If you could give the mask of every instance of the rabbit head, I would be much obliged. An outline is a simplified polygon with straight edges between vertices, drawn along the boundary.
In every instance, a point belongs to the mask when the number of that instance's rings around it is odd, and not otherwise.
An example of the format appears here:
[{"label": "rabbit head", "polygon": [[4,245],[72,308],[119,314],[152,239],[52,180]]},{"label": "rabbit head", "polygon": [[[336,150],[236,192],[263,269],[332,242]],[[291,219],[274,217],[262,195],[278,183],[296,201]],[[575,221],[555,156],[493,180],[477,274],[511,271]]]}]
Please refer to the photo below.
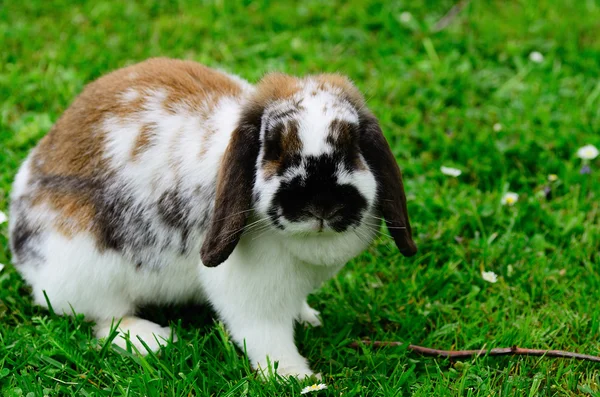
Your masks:
[{"label": "rabbit head", "polygon": [[269,219],[270,227],[290,237],[311,234],[342,234],[366,222],[374,223],[382,216],[399,250],[406,256],[414,255],[417,249],[412,237],[401,173],[377,120],[366,107],[362,96],[349,80],[342,76],[333,74],[313,76],[300,79],[280,74],[270,74],[261,80],[245,106],[221,164],[217,185],[214,215],[201,250],[202,261],[207,266],[218,266],[231,254],[242,235],[249,216],[253,212],[260,217]]}]

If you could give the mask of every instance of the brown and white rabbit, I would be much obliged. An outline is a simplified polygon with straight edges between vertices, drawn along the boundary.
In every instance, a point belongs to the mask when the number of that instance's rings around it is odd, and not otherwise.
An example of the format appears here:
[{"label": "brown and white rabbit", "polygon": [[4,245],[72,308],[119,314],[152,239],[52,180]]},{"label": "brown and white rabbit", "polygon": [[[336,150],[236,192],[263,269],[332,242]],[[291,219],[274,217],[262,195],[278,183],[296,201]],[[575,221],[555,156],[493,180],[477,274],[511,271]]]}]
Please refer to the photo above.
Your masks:
[{"label": "brown and white rabbit", "polygon": [[[375,236],[382,216],[401,253],[408,256],[415,254],[401,174],[375,117],[368,111],[360,93],[344,76],[327,74],[297,78],[281,74],[268,74],[254,87],[244,80],[193,62],[167,59],[153,59],[111,73],[88,85],[26,159],[16,177],[11,195],[10,240],[14,263],[33,290],[35,302],[46,307],[44,292],[56,312],[70,314],[73,310],[96,322],[97,337],[107,337],[114,319],[120,322],[119,331],[130,334],[133,345],[144,351],[138,337],[156,350],[172,335],[169,329],[134,316],[139,305],[199,301],[212,305],[238,345],[245,347],[253,367],[266,370],[269,362],[279,361],[278,374],[304,377],[313,374],[305,358],[300,355],[294,343],[294,320],[320,325],[318,313],[307,305],[305,297],[368,246]],[[126,346],[121,335],[113,342]]]}]

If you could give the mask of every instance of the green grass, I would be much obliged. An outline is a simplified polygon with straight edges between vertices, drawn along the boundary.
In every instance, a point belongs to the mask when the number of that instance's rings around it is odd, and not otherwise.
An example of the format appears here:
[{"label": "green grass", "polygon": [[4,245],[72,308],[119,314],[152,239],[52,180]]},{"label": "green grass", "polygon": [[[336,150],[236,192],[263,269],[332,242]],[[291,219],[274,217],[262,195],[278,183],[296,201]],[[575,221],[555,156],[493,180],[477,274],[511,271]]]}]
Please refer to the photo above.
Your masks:
[{"label": "green grass", "polygon": [[[256,80],[266,71],[278,70],[293,74],[340,71],[350,76],[365,93],[371,109],[378,116],[405,175],[411,217],[420,251],[415,258],[404,259],[385,237],[309,299],[322,314],[325,326],[318,329],[297,328],[297,344],[330,388],[318,395],[343,396],[459,396],[600,396],[600,365],[548,358],[482,357],[457,363],[414,355],[402,348],[352,350],[346,345],[361,338],[400,341],[446,349],[516,346],[600,354],[600,158],[591,162],[592,174],[581,175],[576,149],[588,143],[600,146],[600,5],[596,0],[530,1],[472,1],[448,28],[436,33],[431,27],[454,5],[452,1],[413,1],[354,2],[305,0],[298,3],[256,1],[245,7],[238,2],[181,0],[168,2],[100,0],[85,2],[8,0],[0,3],[0,210],[7,211],[10,184],[21,160],[89,81],[115,68],[158,55],[193,59]],[[154,319],[173,324],[181,340],[155,356],[142,358],[107,347],[98,350],[89,324],[80,317],[66,319],[32,306],[25,284],[10,264],[6,224],[0,225],[0,262],[8,265],[0,274],[0,388],[2,396],[143,396],[261,396],[298,395],[304,383],[260,382],[207,309],[149,310]],[[539,196],[551,173],[559,175],[550,200]],[[513,208],[499,205],[502,194],[508,190],[521,194]],[[457,179],[440,174],[440,165],[459,167],[464,173]],[[499,281],[493,285],[481,279],[481,268],[498,273]],[[531,50],[545,55],[542,64],[528,60]],[[399,17],[405,10],[413,15],[407,23]]]}]

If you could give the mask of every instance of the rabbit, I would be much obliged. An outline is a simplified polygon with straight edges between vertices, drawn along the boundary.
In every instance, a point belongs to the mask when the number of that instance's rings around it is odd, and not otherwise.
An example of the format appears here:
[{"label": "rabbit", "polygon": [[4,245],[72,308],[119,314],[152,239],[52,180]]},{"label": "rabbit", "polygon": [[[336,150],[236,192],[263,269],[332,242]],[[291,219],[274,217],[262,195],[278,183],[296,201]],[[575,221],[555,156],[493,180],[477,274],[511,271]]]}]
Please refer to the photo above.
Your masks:
[{"label": "rabbit", "polygon": [[140,354],[148,354],[140,339],[153,351],[176,339],[170,329],[135,316],[137,307],[147,304],[205,303],[211,305],[237,345],[245,349],[253,369],[272,374],[277,361],[277,374],[302,378],[315,375],[293,341],[295,321],[321,326],[320,314],[306,303],[307,296],[371,244],[384,221],[402,255],[413,256],[417,250],[411,231],[401,173],[374,115],[367,109],[363,97],[348,78],[334,73],[296,77],[268,72],[255,86],[236,76],[191,61],[155,58],[111,72],[89,84],[24,160],[13,182],[10,204],[10,244],[14,265],[31,288],[35,303],[61,314],[81,313],[94,324],[95,337],[106,338],[115,328],[118,333],[113,343],[126,348],[126,335]]}]

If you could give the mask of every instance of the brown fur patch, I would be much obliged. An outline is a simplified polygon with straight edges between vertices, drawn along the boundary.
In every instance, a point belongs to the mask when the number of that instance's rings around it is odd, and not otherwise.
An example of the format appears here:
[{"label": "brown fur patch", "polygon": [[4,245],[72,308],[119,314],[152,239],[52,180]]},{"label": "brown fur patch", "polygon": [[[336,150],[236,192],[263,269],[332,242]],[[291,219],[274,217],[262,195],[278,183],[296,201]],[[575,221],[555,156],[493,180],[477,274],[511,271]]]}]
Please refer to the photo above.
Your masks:
[{"label": "brown fur patch", "polygon": [[265,179],[269,179],[275,176],[277,173],[281,164],[280,161],[268,161],[263,163],[262,168],[264,175]]},{"label": "brown fur patch", "polygon": [[[206,124],[206,128],[203,135],[201,139],[201,145],[199,153],[199,158],[203,158],[207,153],[210,146],[209,142],[216,133],[218,129]],[[214,110],[217,103],[214,101],[205,105],[205,109],[206,113],[200,115],[204,119],[208,119]]]},{"label": "brown fur patch", "polygon": [[350,80],[345,76],[338,74],[322,74],[314,76],[315,80],[319,82],[319,89],[327,90],[329,88],[333,87],[341,89],[343,94],[350,103],[358,110],[365,106],[365,102],[363,96]]},{"label": "brown fur patch", "polygon": [[328,137],[328,139],[342,147],[350,147],[352,144],[354,139],[352,132],[352,127],[349,122],[342,120],[336,119],[331,122]]},{"label": "brown fur patch", "polygon": [[146,150],[150,145],[155,126],[148,124],[142,125],[142,127],[137,137],[131,154],[132,160],[137,160],[138,156]]},{"label": "brown fur patch", "polygon": [[357,156],[355,159],[354,164],[357,170],[361,171],[365,171],[368,170],[367,166],[363,160],[361,160],[361,158]]},{"label": "brown fur patch", "polygon": [[270,73],[261,79],[261,80],[256,87],[257,91],[253,98],[257,105],[263,108],[270,103],[280,100],[288,99],[300,90],[299,80],[297,78],[287,75],[279,73]]},{"label": "brown fur patch", "polygon": [[105,162],[102,156],[104,144],[104,137],[91,132],[91,126],[96,124],[85,121],[78,130],[77,125],[81,118],[66,113],[53,127],[48,134],[41,141],[33,158],[32,170],[34,174],[42,174],[89,177],[105,167]]},{"label": "brown fur patch", "polygon": [[[177,61],[182,63],[176,69],[182,73],[174,78],[171,74],[165,75],[162,84],[168,87],[168,95],[163,105],[169,111],[176,112],[178,107],[183,105],[193,111],[202,112],[203,107],[205,111],[203,116],[210,112],[220,97],[225,96],[239,96],[242,92],[240,85],[229,77],[219,72],[194,62],[184,61]],[[157,67],[161,67],[162,60],[157,60]],[[169,70],[170,65],[164,65],[165,69]]]},{"label": "brown fur patch", "polygon": [[217,129],[211,128],[212,129],[205,130],[205,132],[201,140],[201,147],[199,153],[199,158],[203,158],[206,154],[207,153],[209,148],[210,148],[209,141],[211,140],[212,136],[214,136],[217,131]]},{"label": "brown fur patch", "polygon": [[180,141],[184,134],[183,128],[180,128],[171,139],[170,144],[168,150],[168,164],[174,171],[176,176],[178,175],[180,166],[180,160],[177,151],[178,150]]},{"label": "brown fur patch", "polygon": [[94,230],[93,221],[96,211],[92,202],[85,192],[59,192],[48,189],[42,188],[37,193],[32,200],[32,207],[43,203],[48,205],[60,214],[55,220],[54,225],[60,233],[67,237],[71,238],[75,234],[79,232]]},{"label": "brown fur patch", "polygon": [[287,124],[284,132],[281,137],[282,141],[282,152],[288,154],[297,153],[302,150],[302,143],[299,137],[298,130],[299,126],[297,120],[290,120]]},{"label": "brown fur patch", "polygon": [[357,170],[366,170],[367,166],[366,165],[355,152],[357,150],[358,138],[353,126],[349,122],[342,120],[336,119],[332,121],[327,139],[330,143],[348,153],[352,153],[353,163]]}]

